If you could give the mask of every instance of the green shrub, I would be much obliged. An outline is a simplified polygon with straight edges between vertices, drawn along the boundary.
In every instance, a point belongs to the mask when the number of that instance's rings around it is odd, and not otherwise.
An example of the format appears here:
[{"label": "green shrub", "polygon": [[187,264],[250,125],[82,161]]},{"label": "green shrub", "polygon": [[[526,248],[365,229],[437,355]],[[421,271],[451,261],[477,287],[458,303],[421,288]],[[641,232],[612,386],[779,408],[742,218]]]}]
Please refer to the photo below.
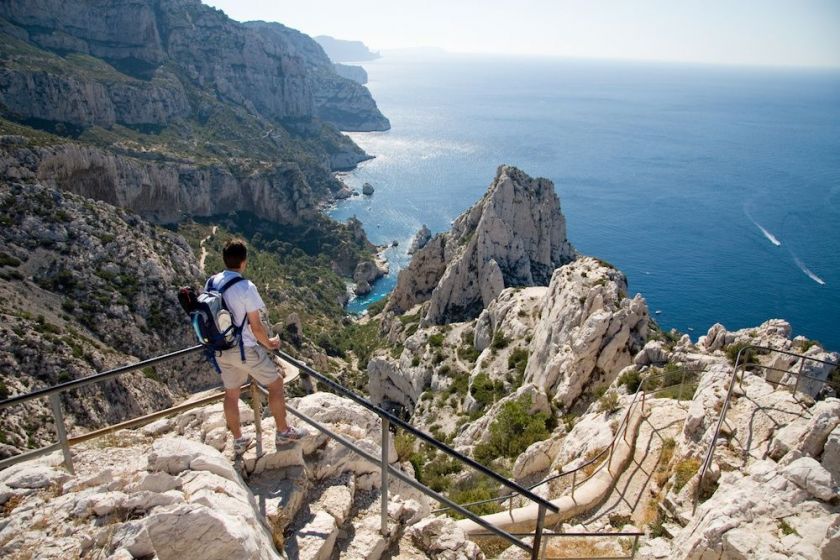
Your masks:
[{"label": "green shrub", "polygon": [[673,490],[678,493],[692,477],[698,472],[700,465],[700,460],[693,458],[688,458],[676,464],[674,471],[674,477]]},{"label": "green shrub", "polygon": [[731,344],[725,348],[725,353],[731,364],[734,366],[736,362],[739,352],[741,352],[741,365],[754,364],[758,363],[755,348],[746,349],[751,344],[748,342],[737,342],[732,344]]},{"label": "green shrub", "polygon": [[678,365],[671,363],[667,363],[664,368],[662,378],[662,387],[668,387],[676,385],[682,382],[684,375],[683,369]]},{"label": "green shrub", "polygon": [[523,395],[519,399],[508,402],[502,407],[496,419],[490,426],[490,436],[489,440],[476,446],[475,451],[475,459],[483,464],[487,464],[499,457],[515,458],[533,443],[548,438],[550,434],[547,428],[550,418],[548,414],[541,412],[534,414],[530,414],[531,401],[529,395]]},{"label": "green shrub", "polygon": [[429,336],[428,341],[429,346],[434,348],[438,348],[442,347],[445,336],[441,333],[437,333]]},{"label": "green shrub", "polygon": [[460,358],[468,362],[474,362],[479,358],[480,352],[470,343],[466,343],[459,347],[457,353]]},{"label": "green shrub", "polygon": [[[475,474],[459,482],[449,493],[449,498],[459,504],[464,504],[491,499],[500,496],[500,486],[487,477]],[[502,511],[503,508],[499,502],[490,502],[467,507],[468,510],[478,515],[486,515]],[[457,519],[463,517],[456,512],[450,512],[448,514]]]},{"label": "green shrub", "polygon": [[779,529],[781,530],[782,534],[786,536],[791,534],[799,536],[798,532],[784,519],[780,519],[778,523]]},{"label": "green shrub", "polygon": [[503,349],[509,345],[510,341],[501,331],[497,331],[494,336],[491,345],[492,349],[497,350]]},{"label": "green shrub", "polygon": [[480,372],[473,380],[469,390],[473,398],[478,402],[482,410],[486,408],[497,400],[503,397],[506,392],[503,383],[496,381],[495,383],[486,373]]},{"label": "green shrub", "polygon": [[608,391],[598,399],[599,407],[599,411],[611,414],[620,409],[618,393],[612,391]]},{"label": "green shrub", "polygon": [[20,260],[4,252],[0,252],[0,266],[4,266],[17,267],[21,264]]},{"label": "green shrub", "polygon": [[408,461],[414,452],[416,437],[409,433],[401,430],[394,438],[394,444],[399,462]]},{"label": "green shrub", "polygon": [[623,385],[626,386],[628,393],[632,394],[636,392],[641,383],[641,376],[638,370],[634,369],[626,372],[621,375],[618,380],[619,385]]},{"label": "green shrub", "polygon": [[508,368],[516,371],[519,377],[523,376],[528,363],[529,355],[528,350],[524,348],[515,348],[510,354],[508,358]]}]

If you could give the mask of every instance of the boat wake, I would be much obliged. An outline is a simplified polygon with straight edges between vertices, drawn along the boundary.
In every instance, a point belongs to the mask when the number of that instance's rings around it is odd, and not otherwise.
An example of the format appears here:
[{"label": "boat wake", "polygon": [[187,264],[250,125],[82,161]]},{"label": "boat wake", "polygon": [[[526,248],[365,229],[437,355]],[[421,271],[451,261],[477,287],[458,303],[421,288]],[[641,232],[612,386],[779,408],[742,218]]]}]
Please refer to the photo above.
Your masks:
[{"label": "boat wake", "polygon": [[815,282],[820,285],[824,285],[827,283],[817,275],[806,266],[797,256],[792,254],[794,261],[802,272],[804,273]]},{"label": "boat wake", "polygon": [[744,206],[744,213],[748,218],[763,234],[774,246],[781,246],[781,242],[778,238],[765,228],[761,225],[754,219],[745,205]]}]

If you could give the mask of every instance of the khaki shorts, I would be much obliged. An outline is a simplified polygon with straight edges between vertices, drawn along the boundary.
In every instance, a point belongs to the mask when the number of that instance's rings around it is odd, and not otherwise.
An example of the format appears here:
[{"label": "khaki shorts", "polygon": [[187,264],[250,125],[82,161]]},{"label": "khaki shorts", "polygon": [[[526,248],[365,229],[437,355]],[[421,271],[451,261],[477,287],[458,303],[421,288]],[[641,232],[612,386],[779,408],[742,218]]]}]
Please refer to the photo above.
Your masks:
[{"label": "khaki shorts", "polygon": [[263,385],[266,386],[281,378],[278,368],[273,359],[261,346],[246,346],[244,349],[246,362],[242,362],[240,351],[238,347],[224,351],[217,359],[219,365],[222,372],[221,376],[225,390],[237,388],[244,384],[250,376]]}]

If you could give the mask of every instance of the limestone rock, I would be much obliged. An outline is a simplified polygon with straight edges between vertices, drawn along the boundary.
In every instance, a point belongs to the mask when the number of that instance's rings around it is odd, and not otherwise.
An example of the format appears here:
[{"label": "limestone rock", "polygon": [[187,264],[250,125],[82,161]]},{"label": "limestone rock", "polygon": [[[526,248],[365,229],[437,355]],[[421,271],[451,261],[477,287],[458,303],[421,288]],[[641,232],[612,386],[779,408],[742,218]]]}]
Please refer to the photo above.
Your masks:
[{"label": "limestone rock", "polygon": [[209,560],[226,560],[232,558],[250,558],[264,560],[280,559],[275,551],[267,534],[263,535],[254,534],[248,526],[209,507],[196,504],[183,504],[172,509],[155,512],[146,519],[147,530],[157,556],[161,560],[179,560],[189,557],[198,557]]},{"label": "limestone rock", "polygon": [[840,486],[840,425],[829,434],[825,444],[821,463],[825,469],[829,471],[832,475],[835,485]]},{"label": "limestone rock", "polygon": [[155,441],[148,456],[148,471],[160,471],[175,475],[189,469],[191,461],[210,451],[214,455],[221,456],[217,451],[203,444],[183,438],[167,437]]},{"label": "limestone rock", "polygon": [[408,254],[412,255],[426,246],[432,237],[430,229],[424,224],[423,224],[420,230],[415,235],[408,250]]},{"label": "limestone rock", "polygon": [[566,238],[565,220],[551,182],[544,179],[533,179],[514,167],[501,166],[487,193],[476,205],[456,219],[450,232],[437,236],[415,254],[409,266],[400,273],[397,284],[386,309],[400,314],[417,304],[430,300],[428,311],[424,319],[425,323],[438,324],[475,318],[504,287],[546,285],[554,268],[570,261],[576,256],[574,250]]},{"label": "limestone rock", "polygon": [[549,392],[558,404],[568,408],[589,387],[611,383],[622,369],[632,363],[634,357],[642,347],[647,333],[649,316],[645,300],[639,295],[632,299],[627,299],[627,283],[621,272],[592,258],[584,257],[558,269],[554,273],[542,306],[543,310],[531,344],[531,354],[524,378]]},{"label": "limestone rock", "polygon": [[373,194],[374,194],[375,190],[373,186],[369,183],[364,183],[363,186],[362,191],[363,195],[365,195],[369,196]]},{"label": "limestone rock", "polygon": [[433,558],[445,558],[453,560],[483,560],[484,555],[475,543],[467,539],[463,531],[450,519],[442,517],[433,517],[424,520],[411,527],[407,533],[417,547]]},{"label": "limestone rock", "polygon": [[805,418],[792,422],[780,430],[773,439],[769,451],[770,458],[779,459],[791,450],[796,450],[811,457],[820,457],[829,435],[840,423],[840,400],[833,398],[823,401],[819,402],[812,408],[812,415],[810,419]]},{"label": "limestone rock", "polygon": [[297,557],[301,560],[327,560],[332,553],[338,534],[338,529],[335,517],[324,511],[318,511],[312,520],[294,535],[297,552]]},{"label": "limestone rock", "polygon": [[802,457],[783,468],[782,472],[787,478],[802,488],[806,490],[812,495],[824,501],[828,501],[839,495],[837,488],[833,486],[831,474],[814,459],[810,457]]},{"label": "limestone rock", "polygon": [[46,488],[54,484],[62,484],[71,478],[64,470],[44,465],[19,464],[0,472],[0,482],[13,489],[35,489]]},{"label": "limestone rock", "polygon": [[401,404],[409,410],[413,410],[421,395],[431,380],[432,371],[422,367],[414,367],[404,368],[389,357],[379,356],[372,358],[368,363],[367,371],[368,375],[368,388],[371,400],[376,403],[381,403],[387,399]]}]

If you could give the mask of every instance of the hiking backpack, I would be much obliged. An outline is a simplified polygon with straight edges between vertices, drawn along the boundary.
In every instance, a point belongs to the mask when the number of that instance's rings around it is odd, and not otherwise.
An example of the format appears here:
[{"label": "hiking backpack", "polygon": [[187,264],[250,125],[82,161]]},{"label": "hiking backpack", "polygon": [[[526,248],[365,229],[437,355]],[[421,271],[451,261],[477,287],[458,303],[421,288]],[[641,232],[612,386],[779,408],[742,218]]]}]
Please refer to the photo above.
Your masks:
[{"label": "hiking backpack", "polygon": [[192,287],[184,287],[179,290],[178,298],[181,305],[190,317],[192,327],[198,341],[204,348],[204,355],[217,372],[221,375],[221,370],[216,360],[216,354],[239,345],[241,360],[245,361],[244,348],[241,333],[247,320],[247,313],[240,325],[233,324],[233,316],[228,308],[224,298],[225,291],[239,282],[245,280],[242,276],[236,276],[225,283],[217,290],[214,285],[212,277],[207,280],[203,291],[199,293]]}]

